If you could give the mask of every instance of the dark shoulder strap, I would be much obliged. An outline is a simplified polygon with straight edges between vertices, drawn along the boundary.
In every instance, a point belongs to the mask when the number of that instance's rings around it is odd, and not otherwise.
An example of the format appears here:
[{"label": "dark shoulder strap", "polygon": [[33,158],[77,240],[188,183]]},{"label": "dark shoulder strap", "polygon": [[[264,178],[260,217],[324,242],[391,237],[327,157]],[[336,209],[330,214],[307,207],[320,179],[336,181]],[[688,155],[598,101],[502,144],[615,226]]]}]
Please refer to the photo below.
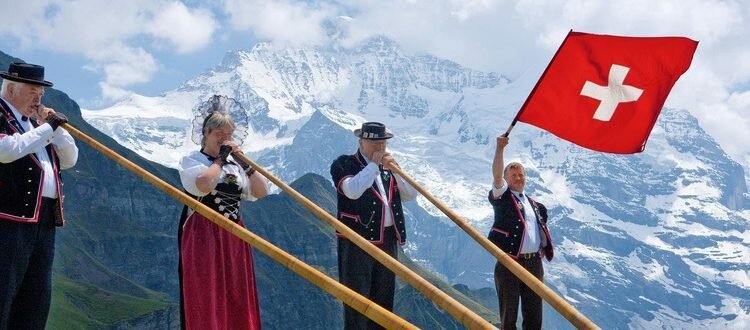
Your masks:
[{"label": "dark shoulder strap", "polygon": [[10,109],[9,105],[1,98],[0,99],[0,111],[5,118],[6,116],[9,120],[13,119],[14,120],[18,120]]},{"label": "dark shoulder strap", "polygon": [[[5,123],[13,126],[14,130],[21,133],[26,131],[18,124],[18,120],[15,116],[6,102],[0,97],[0,115],[5,118]],[[9,133],[4,133],[7,134]]]},{"label": "dark shoulder strap", "polygon": [[7,117],[3,114],[0,114],[0,134],[4,134],[7,135],[9,134],[8,121]]},{"label": "dark shoulder strap", "polygon": [[10,111],[9,107],[7,104],[1,97],[0,99],[0,111],[1,111],[6,114],[11,112]]}]

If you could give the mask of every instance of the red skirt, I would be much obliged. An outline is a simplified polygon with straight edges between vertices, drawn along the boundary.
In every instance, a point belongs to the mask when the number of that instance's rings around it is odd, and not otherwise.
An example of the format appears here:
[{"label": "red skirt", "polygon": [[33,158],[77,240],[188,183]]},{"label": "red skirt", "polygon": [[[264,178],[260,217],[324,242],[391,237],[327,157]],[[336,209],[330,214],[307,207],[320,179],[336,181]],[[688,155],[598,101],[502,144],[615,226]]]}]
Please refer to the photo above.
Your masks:
[{"label": "red skirt", "polygon": [[[183,329],[261,329],[260,314],[254,275],[252,250],[245,242],[219,227],[195,211],[185,222],[181,229],[180,246]],[[240,219],[238,224],[243,225]]]}]

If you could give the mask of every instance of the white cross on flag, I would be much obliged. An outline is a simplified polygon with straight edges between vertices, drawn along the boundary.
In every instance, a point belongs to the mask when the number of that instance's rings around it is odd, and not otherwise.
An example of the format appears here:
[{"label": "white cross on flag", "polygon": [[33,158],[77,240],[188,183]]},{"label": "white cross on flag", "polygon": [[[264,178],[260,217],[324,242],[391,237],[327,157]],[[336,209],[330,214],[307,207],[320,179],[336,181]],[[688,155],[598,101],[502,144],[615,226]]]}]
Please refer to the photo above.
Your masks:
[{"label": "white cross on flag", "polygon": [[682,37],[627,37],[589,34],[571,31],[566,38],[519,112],[517,119],[544,129],[564,139],[593,150],[615,153],[636,153],[644,150],[647,139],[671,89],[679,77],[688,69],[698,42]]}]

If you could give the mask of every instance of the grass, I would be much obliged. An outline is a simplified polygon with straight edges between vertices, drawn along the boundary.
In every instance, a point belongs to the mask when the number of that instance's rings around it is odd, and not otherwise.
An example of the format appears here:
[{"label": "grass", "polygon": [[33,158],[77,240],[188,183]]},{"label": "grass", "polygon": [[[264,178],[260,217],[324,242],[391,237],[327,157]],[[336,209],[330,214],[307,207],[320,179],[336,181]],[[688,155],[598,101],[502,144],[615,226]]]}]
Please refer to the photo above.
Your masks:
[{"label": "grass", "polygon": [[53,286],[52,305],[47,326],[50,329],[85,329],[105,327],[127,319],[172,307],[172,304],[156,300],[146,299],[115,293],[87,284],[75,281],[58,275],[53,280]]}]

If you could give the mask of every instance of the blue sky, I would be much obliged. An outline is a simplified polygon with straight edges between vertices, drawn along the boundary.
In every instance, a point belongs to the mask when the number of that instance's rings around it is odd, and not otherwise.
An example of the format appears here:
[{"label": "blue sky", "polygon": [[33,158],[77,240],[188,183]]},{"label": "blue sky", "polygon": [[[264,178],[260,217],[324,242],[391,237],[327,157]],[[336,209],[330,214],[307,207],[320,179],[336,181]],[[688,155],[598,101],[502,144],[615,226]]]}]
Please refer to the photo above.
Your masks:
[{"label": "blue sky", "polygon": [[[101,72],[85,68],[92,63],[84,57],[46,49],[32,49],[19,46],[17,41],[7,36],[0,36],[0,50],[28,62],[44,65],[46,69],[46,79],[55,83],[55,87],[67,93],[82,106],[96,109],[110,104],[117,99],[102,98],[99,83],[103,77]],[[159,70],[145,82],[126,86],[128,90],[142,95],[156,95],[175,88],[184,81],[188,80],[218,64],[226,52],[234,50],[247,49],[257,42],[252,36],[245,33],[231,33],[227,38],[219,39],[212,42],[211,46],[186,54],[180,54],[163,50],[157,50],[152,53],[159,62]]]},{"label": "blue sky", "polygon": [[[665,105],[689,110],[736,160],[750,162],[750,147],[738,142],[750,129],[750,5],[742,1],[681,0],[650,1],[644,0],[576,1],[506,0],[313,0],[303,1],[281,0],[140,0],[118,1],[84,0],[0,0],[5,14],[0,29],[0,50],[28,61],[46,65],[48,79],[87,109],[101,109],[131,94],[156,95],[175,88],[181,83],[218,64],[227,51],[250,48],[260,40],[279,46],[323,46],[332,43],[347,47],[375,34],[385,35],[396,41],[408,52],[432,54],[478,70],[499,72],[513,79],[527,70],[545,65],[569,30],[607,34],[645,36],[679,35],[701,41],[692,66],[676,85]],[[343,33],[333,38],[325,32],[333,24]]]}]

